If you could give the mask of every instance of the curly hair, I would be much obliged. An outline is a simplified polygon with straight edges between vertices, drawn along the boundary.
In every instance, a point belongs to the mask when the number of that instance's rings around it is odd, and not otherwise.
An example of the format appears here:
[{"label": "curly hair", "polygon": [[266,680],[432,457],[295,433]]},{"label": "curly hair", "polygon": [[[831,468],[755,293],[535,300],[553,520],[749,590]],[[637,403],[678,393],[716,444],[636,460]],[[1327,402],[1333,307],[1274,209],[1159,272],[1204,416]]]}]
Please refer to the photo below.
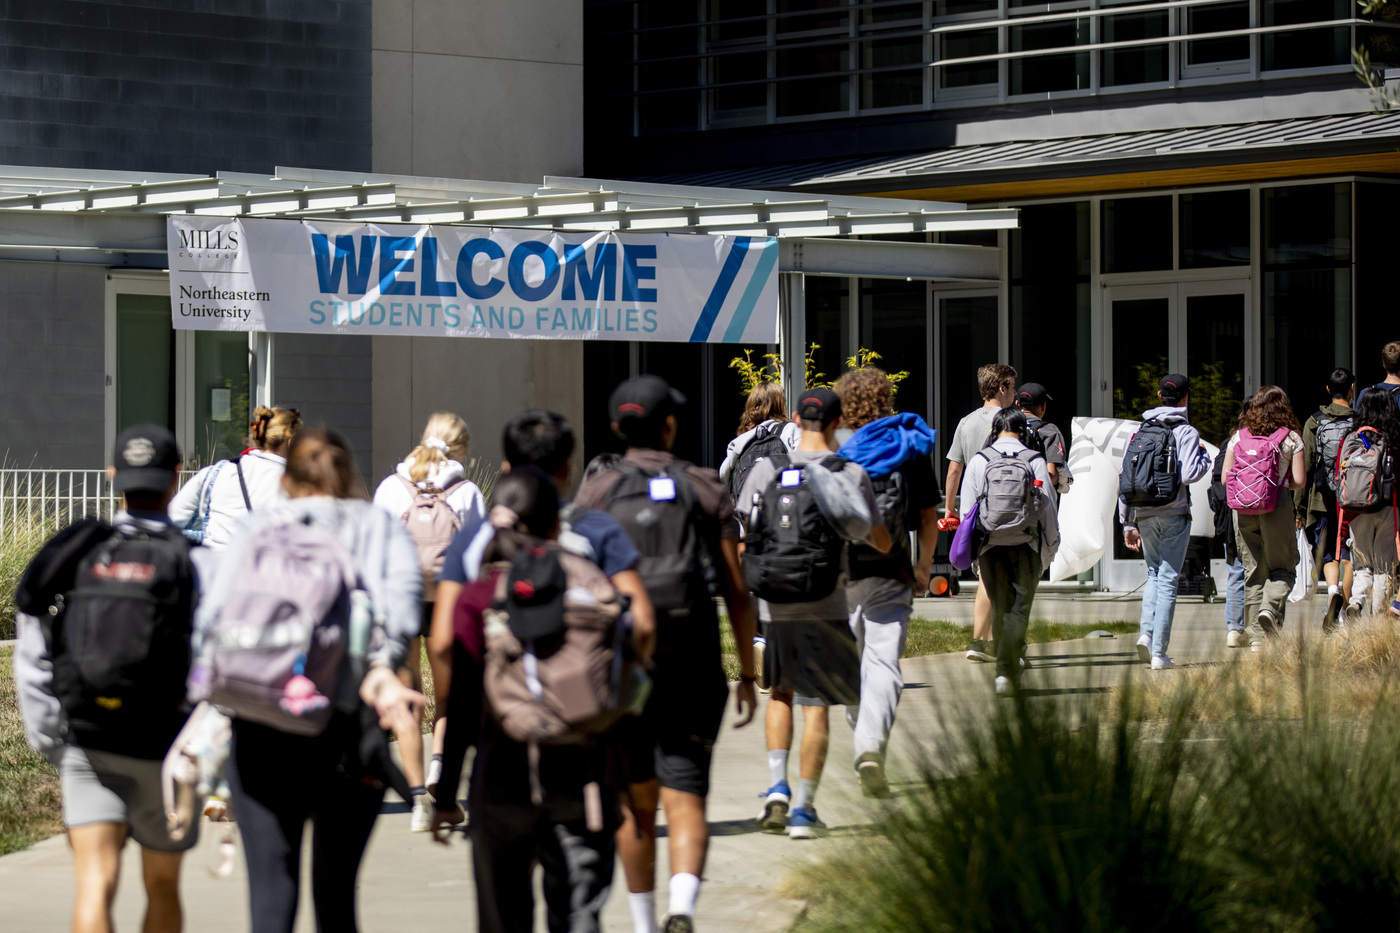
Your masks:
[{"label": "curly hair", "polygon": [[1282,388],[1274,385],[1263,385],[1250,398],[1240,418],[1240,427],[1248,430],[1255,435],[1267,435],[1280,428],[1284,428],[1301,433],[1301,428],[1292,407],[1290,400]]},{"label": "curly hair", "polygon": [[889,416],[892,412],[892,389],[886,373],[877,367],[867,366],[860,369],[849,372],[840,377],[833,388],[841,400],[844,426],[854,430],[880,418]]},{"label": "curly hair", "polygon": [[765,382],[757,385],[751,390],[747,398],[743,414],[736,432],[736,437],[743,434],[768,420],[787,421],[786,399],[780,384],[772,382]]}]

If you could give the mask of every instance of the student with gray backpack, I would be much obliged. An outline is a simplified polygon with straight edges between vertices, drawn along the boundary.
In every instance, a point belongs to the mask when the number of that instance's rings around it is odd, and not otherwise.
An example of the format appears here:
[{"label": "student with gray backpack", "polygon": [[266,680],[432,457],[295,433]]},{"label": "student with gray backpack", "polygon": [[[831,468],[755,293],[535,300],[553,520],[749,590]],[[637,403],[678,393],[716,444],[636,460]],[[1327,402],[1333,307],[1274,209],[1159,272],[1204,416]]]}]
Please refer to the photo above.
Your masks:
[{"label": "student with gray backpack", "polygon": [[1323,631],[1329,631],[1345,621],[1345,607],[1350,595],[1353,569],[1348,530],[1344,523],[1340,525],[1336,499],[1337,467],[1342,441],[1354,428],[1352,401],[1355,391],[1355,378],[1349,369],[1340,366],[1329,375],[1327,386],[1330,402],[1305,420],[1302,431],[1305,450],[1306,473],[1304,486],[1293,494],[1297,527],[1305,530],[1310,542],[1320,554],[1324,577],[1327,583],[1328,600],[1323,622]]},{"label": "student with gray backpack", "polygon": [[1016,693],[1021,675],[1021,657],[1032,603],[1043,569],[1051,564],[1060,544],[1052,481],[1044,457],[1023,443],[1027,425],[1025,413],[1013,407],[996,412],[990,429],[995,440],[972,457],[967,466],[960,495],[961,523],[974,523],[978,543],[974,548],[979,566],[979,576],[992,604],[993,641],[996,646],[995,694],[1002,697]]},{"label": "student with gray backpack", "polygon": [[207,700],[233,713],[230,779],[248,870],[251,928],[256,933],[291,933],[300,889],[301,848],[307,820],[312,824],[312,897],[318,930],[356,930],[355,878],[388,785],[407,798],[408,786],[391,760],[386,729],[403,734],[416,728],[424,697],[404,685],[395,674],[419,628],[422,573],[412,542],[399,520],[363,499],[363,485],[346,442],[331,431],[312,427],[300,431],[289,446],[283,484],[289,500],[282,508],[252,514],[226,549],[195,618],[195,659],[190,676],[191,700]]},{"label": "student with gray backpack", "polygon": [[1281,388],[1267,384],[1254,393],[1240,418],[1240,429],[1225,447],[1224,472],[1227,505],[1235,512],[1235,527],[1245,574],[1245,623],[1252,650],[1259,651],[1264,637],[1276,634],[1283,624],[1289,594],[1295,581],[1298,558],[1294,503],[1286,491],[1301,489],[1305,482],[1306,466],[1304,445],[1289,397]]},{"label": "student with gray backpack", "polygon": [[1154,670],[1170,669],[1173,665],[1167,654],[1178,589],[1178,579],[1189,542],[1191,523],[1189,485],[1204,477],[1212,466],[1197,430],[1188,423],[1189,383],[1184,375],[1173,373],[1161,379],[1158,396],[1162,404],[1143,413],[1143,423],[1127,444],[1120,473],[1119,486],[1119,517],[1123,526],[1125,544],[1130,550],[1143,552],[1147,566],[1147,579],[1143,588],[1140,633],[1137,643],[1138,657]]},{"label": "student with gray backpack", "polygon": [[[1400,415],[1385,393],[1368,392],[1361,398],[1356,410],[1356,428],[1343,441],[1338,463],[1338,508],[1349,520],[1355,576],[1349,611],[1359,614],[1368,611],[1380,613],[1388,601],[1400,545],[1400,522],[1397,518],[1395,451],[1400,450]],[[1389,614],[1400,617],[1400,600],[1389,603]]]},{"label": "student with gray backpack", "polygon": [[[424,581],[420,634],[410,644],[400,678],[414,690],[422,690],[420,661],[422,641],[431,631],[437,581],[448,547],[466,523],[485,517],[484,499],[478,486],[466,478],[465,465],[468,461],[470,437],[466,422],[456,414],[443,411],[430,416],[418,446],[377,487],[373,502],[401,521],[415,544]],[[399,737],[403,769],[413,795],[409,829],[413,832],[428,832],[433,821],[435,796],[442,766],[445,709],[437,709],[433,730],[433,753],[425,775],[422,738],[416,731]],[[451,806],[443,809],[458,812],[454,797]],[[434,678],[441,673],[433,667]]]}]

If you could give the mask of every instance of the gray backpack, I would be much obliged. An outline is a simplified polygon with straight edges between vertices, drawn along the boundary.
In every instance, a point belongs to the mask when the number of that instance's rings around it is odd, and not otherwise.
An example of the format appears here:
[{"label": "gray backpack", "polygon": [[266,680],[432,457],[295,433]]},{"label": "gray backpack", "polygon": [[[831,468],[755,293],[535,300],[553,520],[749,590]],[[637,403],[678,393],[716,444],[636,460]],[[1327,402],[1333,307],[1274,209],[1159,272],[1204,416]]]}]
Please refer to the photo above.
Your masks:
[{"label": "gray backpack", "polygon": [[335,533],[298,520],[262,528],[244,555],[236,577],[239,582],[220,611],[192,680],[192,694],[198,696],[207,684],[207,699],[242,719],[266,725],[294,735],[315,736],[324,731],[330,719],[350,643],[352,599],[358,580],[354,556]]},{"label": "gray backpack", "polygon": [[976,454],[986,461],[984,490],[978,501],[978,523],[985,536],[986,546],[1009,546],[1032,541],[1038,529],[1038,494],[1033,463],[1042,456],[1036,451],[1024,448],[1013,453],[988,447]]}]

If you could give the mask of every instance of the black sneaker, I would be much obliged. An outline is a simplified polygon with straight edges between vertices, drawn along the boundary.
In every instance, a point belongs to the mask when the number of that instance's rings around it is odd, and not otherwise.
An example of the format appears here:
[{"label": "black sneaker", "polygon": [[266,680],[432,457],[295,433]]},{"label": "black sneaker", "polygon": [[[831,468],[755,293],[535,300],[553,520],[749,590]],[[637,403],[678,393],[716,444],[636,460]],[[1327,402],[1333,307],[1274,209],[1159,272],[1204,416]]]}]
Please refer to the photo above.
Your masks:
[{"label": "black sneaker", "polygon": [[1322,625],[1323,633],[1329,633],[1337,628],[1340,615],[1344,606],[1344,595],[1339,591],[1330,595],[1327,608]]},{"label": "black sneaker", "polygon": [[967,660],[978,662],[995,662],[996,658],[992,651],[992,645],[980,639],[973,638],[970,642],[966,654]]}]

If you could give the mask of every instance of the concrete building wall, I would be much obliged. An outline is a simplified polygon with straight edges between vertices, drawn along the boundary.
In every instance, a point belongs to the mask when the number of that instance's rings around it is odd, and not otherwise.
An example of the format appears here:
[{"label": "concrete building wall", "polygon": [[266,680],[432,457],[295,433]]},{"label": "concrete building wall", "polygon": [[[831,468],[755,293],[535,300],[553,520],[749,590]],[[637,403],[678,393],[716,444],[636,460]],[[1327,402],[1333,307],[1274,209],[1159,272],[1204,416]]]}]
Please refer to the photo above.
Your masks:
[{"label": "concrete building wall", "polygon": [[219,170],[270,173],[276,165],[353,170],[370,169],[371,0],[222,0],[218,3],[172,4],[165,0],[12,0],[0,6],[0,163],[93,169],[211,174]]},{"label": "concrete building wall", "polygon": [[[377,172],[539,184],[544,175],[580,175],[583,167],[583,28],[581,0],[373,0],[373,169]],[[418,441],[429,414],[441,408],[459,413],[471,427],[473,455],[497,464],[502,458],[500,434],[508,418],[528,407],[546,407],[567,415],[581,436],[583,353],[579,342],[377,337],[373,339],[373,474],[383,477]]]},{"label": "concrete building wall", "polygon": [[323,424],[344,436],[355,454],[358,466],[373,491],[372,469],[371,386],[372,354],[370,338],[354,336],[327,336],[296,334],[276,334],[274,340],[273,398],[275,405],[300,409],[305,425]]}]

